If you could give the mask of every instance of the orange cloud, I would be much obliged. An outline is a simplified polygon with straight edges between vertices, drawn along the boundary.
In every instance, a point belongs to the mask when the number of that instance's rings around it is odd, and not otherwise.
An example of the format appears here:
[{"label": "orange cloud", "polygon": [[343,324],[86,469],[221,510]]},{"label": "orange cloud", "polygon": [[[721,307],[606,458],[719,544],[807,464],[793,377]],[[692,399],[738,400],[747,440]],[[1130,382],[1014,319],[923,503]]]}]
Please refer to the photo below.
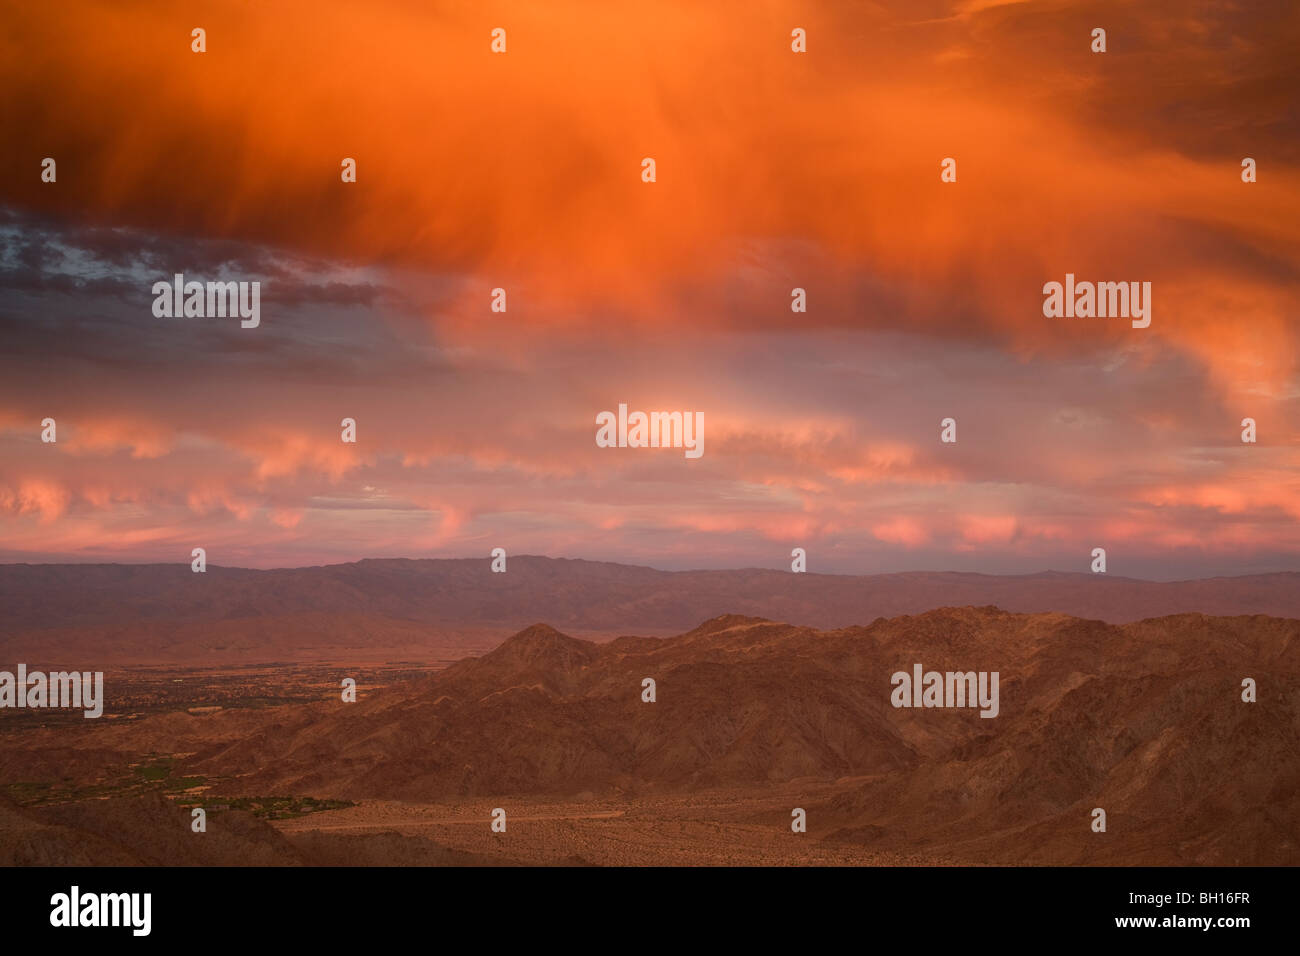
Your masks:
[{"label": "orange cloud", "polygon": [[[3,263],[11,348],[0,359],[0,511],[11,553],[174,553],[198,538],[229,555],[365,554],[528,541],[541,551],[619,541],[660,554],[745,556],[773,541],[950,554],[1078,554],[1103,537],[1154,548],[1295,554],[1300,545],[1294,455],[1300,336],[1300,181],[1292,115],[1294,10],[1276,30],[1249,11],[1153,1],[1117,20],[1105,58],[1086,51],[1091,5],[1000,2],[770,4],[665,2],[648,9],[565,0],[454,5],[379,0],[362,11],[313,4],[108,6],[76,0],[58,8],[15,5],[0,41],[0,99],[14,146],[0,158],[0,209],[77,232],[97,252],[93,268],[43,235]],[[266,269],[268,320],[254,337],[222,338],[201,326],[147,326],[142,269],[185,270],[192,238],[216,241],[224,269]],[[594,447],[590,416],[626,398],[644,407],[704,409],[706,457],[621,454]],[[1154,324],[1043,318],[1041,285],[1064,276],[1153,282]],[[302,301],[296,255],[322,258],[347,295]],[[1259,449],[1233,445],[1241,416],[1261,422]],[[59,417],[60,444],[40,445],[37,426],[47,407]],[[940,447],[938,421],[958,416],[961,442]],[[359,418],[360,444],[338,441],[342,414]],[[196,16],[208,31],[208,53],[189,52]],[[510,52],[491,54],[488,30],[506,26]],[[809,53],[790,53],[789,30],[808,29]],[[58,158],[58,184],[38,180],[43,156]],[[1259,183],[1241,183],[1239,161],[1259,160]],[[339,182],[342,157],[357,158],[358,183]],[[508,313],[487,311],[495,287],[508,290]],[[957,183],[939,182],[942,158],[957,159]],[[807,290],[808,312],[791,312],[791,288]],[[644,156],[657,160],[658,182],[640,181]],[[402,327],[389,310],[422,316]]]},{"label": "orange cloud", "polygon": [[916,547],[929,541],[931,536],[927,530],[916,520],[900,517],[871,527],[872,534],[880,540],[888,543],[899,544],[909,547]]},{"label": "orange cloud", "polygon": [[[1295,366],[1297,291],[1262,274],[1271,262],[1294,272],[1300,259],[1300,179],[1288,153],[1263,157],[1259,183],[1241,184],[1237,161],[1270,145],[1261,134],[1207,156],[1171,149],[1122,104],[1156,96],[1120,53],[1089,57],[1071,4],[1055,4],[1059,34],[1042,38],[1033,4],[949,3],[921,21],[910,4],[752,10],[752,4],[668,2],[647,11],[563,1],[444,8],[390,0],[356,10],[299,3],[207,9],[208,53],[189,52],[192,13],[180,4],[142,11],[75,2],[53,17],[36,5],[14,9],[0,85],[23,136],[64,162],[57,190],[39,182],[35,153],[0,184],[4,200],[61,214],[264,242],[348,260],[454,272],[460,279],[430,305],[430,317],[480,342],[507,323],[520,335],[572,325],[606,329],[610,310],[636,326],[896,326],[1009,340],[1031,353],[1122,341],[1184,349],[1215,369],[1223,388],[1280,387]],[[1067,272],[1156,283],[1156,320],[1140,339],[1122,323],[1045,321],[1039,287]],[[1153,57],[1165,58],[1172,37],[1198,65],[1212,65],[1180,3],[1144,5]],[[889,301],[868,304],[853,288],[865,275],[890,290]],[[1197,233],[1231,240],[1231,262],[1193,244]],[[796,18],[811,36],[807,55],[789,51],[789,29]],[[509,53],[490,53],[489,23],[508,26]],[[509,289],[507,316],[487,312],[490,289]],[[790,313],[789,290],[809,287],[810,312]],[[358,159],[358,183],[339,182],[342,157]],[[940,183],[939,160],[957,158],[958,182]],[[1152,116],[1196,98],[1184,88],[1174,103],[1144,103]],[[658,182],[640,181],[643,156],[657,160]],[[1256,57],[1277,55],[1277,46],[1254,36]],[[48,52],[39,72],[19,50]],[[1111,106],[1113,123],[1095,121],[1100,105]],[[1212,83],[1188,67],[1184,83]],[[752,279],[737,299],[735,277]]]}]

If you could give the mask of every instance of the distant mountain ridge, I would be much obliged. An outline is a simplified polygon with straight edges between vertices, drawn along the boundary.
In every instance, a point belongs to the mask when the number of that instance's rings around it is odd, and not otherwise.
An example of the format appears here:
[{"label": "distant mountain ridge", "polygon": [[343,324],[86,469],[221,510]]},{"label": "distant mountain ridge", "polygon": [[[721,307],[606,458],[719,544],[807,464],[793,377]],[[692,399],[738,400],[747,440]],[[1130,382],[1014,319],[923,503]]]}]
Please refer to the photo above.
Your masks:
[{"label": "distant mountain ridge", "polygon": [[1181,613],[1300,618],[1300,572],[1156,583],[1098,574],[1050,572],[1010,577],[959,572],[908,572],[862,576],[801,573],[777,570],[667,571],[623,564],[520,555],[510,557],[506,574],[490,572],[490,559],[370,559],[352,563],[295,569],[255,570],[210,566],[204,574],[193,573],[187,563],[160,565],[0,565],[0,654],[73,653],[87,643],[111,659],[196,661],[322,659],[354,652],[422,654],[442,649],[449,658],[480,652],[500,641],[500,635],[542,620],[578,636],[606,638],[625,632],[667,637],[723,614],[742,614],[828,630],[950,606],[993,606],[1016,613],[1058,613],[1116,624]]}]

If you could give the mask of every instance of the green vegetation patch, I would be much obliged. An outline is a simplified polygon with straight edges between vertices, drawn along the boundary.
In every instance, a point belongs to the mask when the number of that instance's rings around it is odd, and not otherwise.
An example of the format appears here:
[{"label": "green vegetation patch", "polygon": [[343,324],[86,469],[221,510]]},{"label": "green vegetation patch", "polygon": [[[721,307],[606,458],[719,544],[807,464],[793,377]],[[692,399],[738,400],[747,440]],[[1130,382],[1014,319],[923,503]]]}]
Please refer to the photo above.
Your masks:
[{"label": "green vegetation patch", "polygon": [[249,812],[256,816],[267,819],[289,819],[304,816],[311,813],[340,809],[355,806],[354,802],[343,800],[319,799],[308,796],[234,797],[205,796],[203,800],[192,805],[202,807],[210,813],[218,813],[224,810],[237,810]]}]

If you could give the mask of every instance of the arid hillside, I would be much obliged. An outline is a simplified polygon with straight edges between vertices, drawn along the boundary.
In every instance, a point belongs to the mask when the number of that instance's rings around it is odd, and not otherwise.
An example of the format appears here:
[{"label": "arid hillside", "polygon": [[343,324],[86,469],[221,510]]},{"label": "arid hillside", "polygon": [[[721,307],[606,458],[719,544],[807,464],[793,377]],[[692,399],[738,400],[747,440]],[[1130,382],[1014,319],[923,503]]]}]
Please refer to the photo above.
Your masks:
[{"label": "arid hillside", "polygon": [[[1058,614],[1014,614],[991,607],[947,608],[827,632],[738,615],[721,616],[674,638],[625,637],[602,643],[574,639],[545,624],[531,625],[482,657],[463,660],[430,675],[369,689],[359,669],[360,700],[344,703],[337,690],[319,687],[317,702],[57,724],[0,736],[0,774],[39,798],[41,781],[79,780],[63,802],[11,811],[11,822],[49,827],[51,840],[139,794],[140,760],[164,761],[176,801],[211,805],[276,794],[349,805],[284,822],[297,842],[265,848],[268,861],[289,852],[327,854],[346,837],[366,859],[386,854],[371,839],[401,844],[394,832],[436,837],[429,854],[464,853],[497,861],[565,862],[580,842],[584,860],[791,861],[767,835],[789,834],[791,809],[804,807],[809,820],[802,862],[878,860],[975,863],[1300,864],[1300,715],[1293,692],[1300,678],[1300,620],[1184,614],[1117,626]],[[998,673],[997,716],[985,718],[978,707],[894,707],[891,674],[923,671]],[[487,810],[509,806],[533,843],[489,840]],[[1246,677],[1257,685],[1257,702],[1241,699]],[[1097,808],[1107,813],[1104,834],[1090,828]],[[115,780],[109,802],[86,800]],[[256,840],[251,824],[225,837]],[[654,680],[655,701],[644,701],[646,678]]]},{"label": "arid hillside", "polygon": [[[200,752],[191,768],[260,792],[283,790],[328,796],[429,801],[493,794],[643,794],[731,787],[750,792],[800,779],[840,781],[843,791],[818,811],[819,822],[835,821],[833,837],[898,852],[961,843],[975,860],[1072,862],[1104,856],[1120,861],[1300,862],[1300,718],[1293,692],[1300,674],[1300,620],[1184,615],[1119,626],[1055,615],[1015,615],[992,608],[962,608],[827,632],[735,616],[721,617],[674,639],[625,638],[599,645],[570,638],[543,624],[527,628],[489,654],[353,704],[321,703],[260,734]],[[990,720],[971,708],[893,708],[889,675],[918,663],[927,670],[999,672],[999,714]],[[1090,832],[1091,811],[1100,806],[1110,818],[1106,835]],[[1242,679],[1256,680],[1259,701],[1242,701]],[[642,702],[642,681],[656,680],[656,702]]]}]

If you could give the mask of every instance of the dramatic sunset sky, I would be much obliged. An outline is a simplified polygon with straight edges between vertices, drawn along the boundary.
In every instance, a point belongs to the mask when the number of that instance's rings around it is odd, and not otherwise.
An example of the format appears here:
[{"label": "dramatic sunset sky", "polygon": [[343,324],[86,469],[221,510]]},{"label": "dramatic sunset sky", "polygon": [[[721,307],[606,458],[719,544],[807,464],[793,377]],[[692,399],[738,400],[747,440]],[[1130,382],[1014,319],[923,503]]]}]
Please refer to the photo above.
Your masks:
[{"label": "dramatic sunset sky", "polygon": [[[1110,573],[1163,579],[1300,568],[1300,6],[1294,3],[1108,2],[452,2],[378,0],[343,10],[310,3],[5,3],[0,68],[0,561],[184,561],[201,545],[212,564],[269,567],[388,557],[485,556],[492,550],[684,567],[788,567],[791,547],[806,547],[810,572],[1087,570],[1092,547],[1107,548]],[[222,318],[156,319],[150,286],[181,271],[189,279],[262,281],[261,328]],[[595,415],[618,407],[704,412],[704,454],[596,447]],[[1077,278],[1153,283],[1153,321],[1044,318],[1042,285]],[[359,444],[340,442],[341,418],[357,419]],[[957,418],[958,443],[939,442],[941,419]],[[339,181],[343,156],[358,160],[358,183]],[[488,311],[493,287],[507,289],[508,313]],[[42,418],[58,420],[58,444],[40,442]],[[790,312],[793,287],[807,289],[808,314]],[[1090,52],[1092,28],[1107,29],[1108,53]],[[790,52],[793,28],[808,30],[808,53]],[[1242,157],[1258,161],[1258,183],[1241,182]],[[490,52],[492,28],[507,30],[508,53]],[[1258,421],[1258,444],[1240,442],[1245,416]],[[940,182],[942,158],[957,159],[958,182]],[[192,28],[207,29],[207,53],[190,52]],[[57,183],[40,182],[42,158],[57,159]],[[641,182],[641,158],[656,159],[658,182]]]}]

